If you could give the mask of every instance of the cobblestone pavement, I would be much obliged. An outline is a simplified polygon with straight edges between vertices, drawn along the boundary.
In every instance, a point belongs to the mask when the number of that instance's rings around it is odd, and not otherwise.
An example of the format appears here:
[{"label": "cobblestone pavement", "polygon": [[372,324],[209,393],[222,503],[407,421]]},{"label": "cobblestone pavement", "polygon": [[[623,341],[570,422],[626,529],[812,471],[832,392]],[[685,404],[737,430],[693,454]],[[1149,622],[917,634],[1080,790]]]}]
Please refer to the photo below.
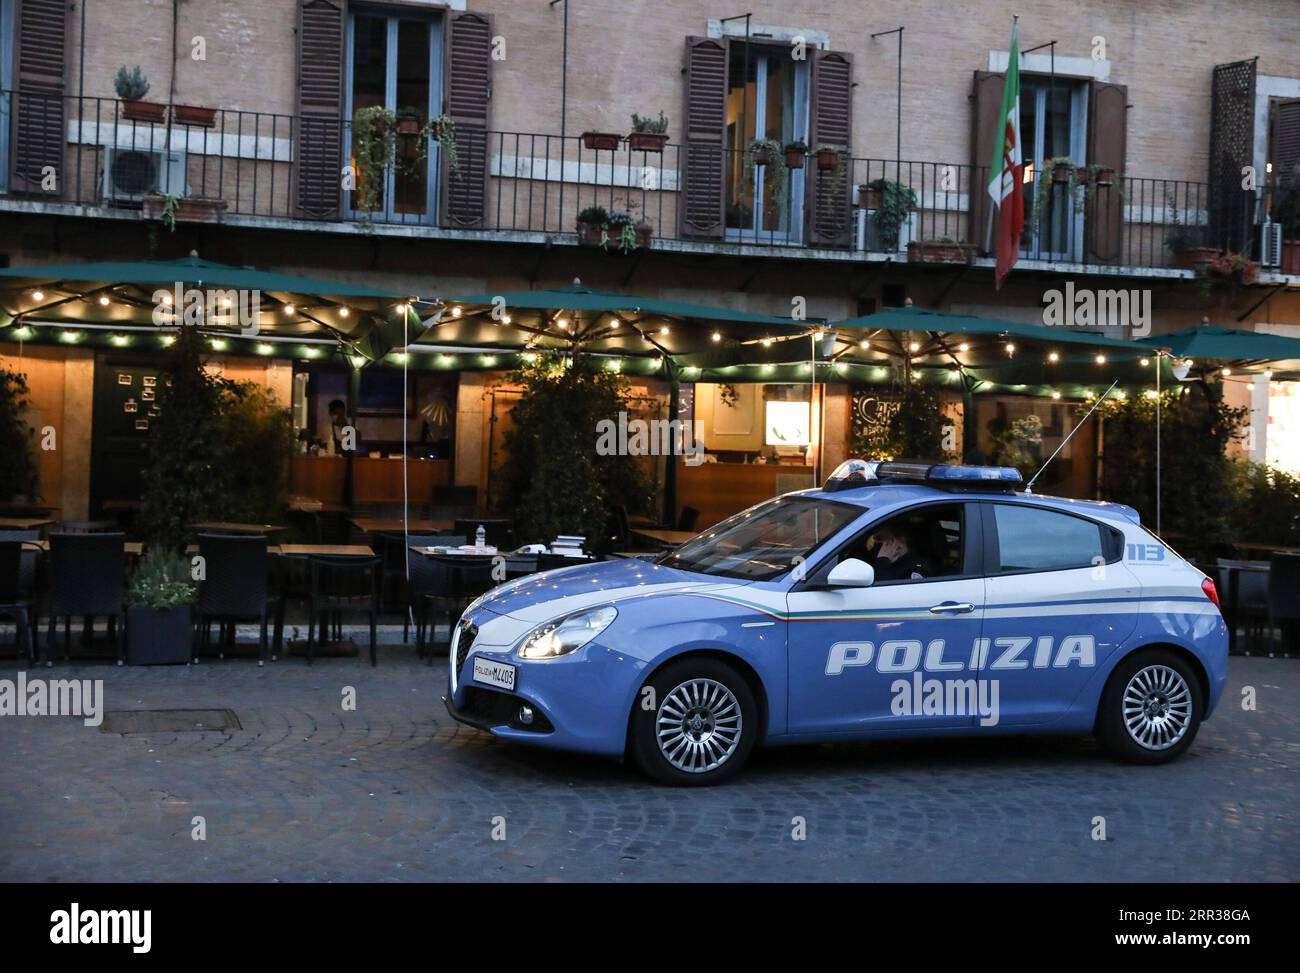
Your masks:
[{"label": "cobblestone pavement", "polygon": [[[446,661],[427,667],[408,648],[384,645],[377,670],[353,658],[281,661],[261,669],[248,660],[215,661],[190,668],[130,668],[85,664],[28,671],[30,677],[103,678],[107,710],[229,707],[243,728],[227,732],[110,735],[72,718],[0,716],[0,880],[66,881],[737,880],[1278,880],[1299,880],[1300,666],[1293,660],[1233,658],[1226,700],[1183,759],[1159,768],[1113,764],[1090,741],[1038,738],[811,746],[762,750],[734,783],[711,789],[678,790],[652,785],[629,767],[597,759],[505,745],[449,719],[441,705]],[[1242,711],[1242,686],[1254,686],[1259,709]],[[339,705],[344,686],[356,687],[355,713]],[[195,815],[206,819],[206,841],[191,839]],[[796,816],[806,821],[806,841],[791,838]],[[1096,817],[1104,817],[1107,841],[1092,840]],[[13,679],[20,666],[0,660],[0,678]]]}]

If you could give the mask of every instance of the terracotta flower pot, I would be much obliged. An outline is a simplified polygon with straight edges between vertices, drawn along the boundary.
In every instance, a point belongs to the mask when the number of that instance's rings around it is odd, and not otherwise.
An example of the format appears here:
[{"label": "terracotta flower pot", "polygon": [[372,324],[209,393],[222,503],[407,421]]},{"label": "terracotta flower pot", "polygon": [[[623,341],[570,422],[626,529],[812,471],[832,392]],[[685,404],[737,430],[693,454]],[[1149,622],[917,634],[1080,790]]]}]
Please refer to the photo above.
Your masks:
[{"label": "terracotta flower pot", "polygon": [[174,105],[173,110],[173,118],[179,124],[204,127],[215,127],[217,109],[182,105]]},{"label": "terracotta flower pot", "polygon": [[403,117],[397,119],[397,134],[403,136],[415,136],[419,134],[421,127],[421,123],[420,119],[411,117]]},{"label": "terracotta flower pot", "polygon": [[752,152],[752,163],[756,166],[764,167],[770,164],[773,160],[773,153],[771,149],[766,147],[755,147]]},{"label": "terracotta flower pot", "polygon": [[667,133],[633,132],[627,137],[631,151],[637,151],[661,153],[668,140]]},{"label": "terracotta flower pot", "polygon": [[122,117],[131,120],[155,123],[165,122],[167,105],[161,103],[139,100],[124,99],[121,103],[122,107],[121,111]]},{"label": "terracotta flower pot", "polygon": [[970,264],[974,261],[975,249],[973,245],[944,241],[912,241],[908,246],[908,262],[932,263]]},{"label": "terracotta flower pot", "polygon": [[[177,222],[202,222],[207,223],[220,222],[227,207],[227,203],[220,199],[200,197],[183,197],[178,202],[173,216]],[[143,200],[142,215],[147,219],[161,219],[166,206],[166,198],[160,195],[146,195]]]},{"label": "terracotta flower pot", "polygon": [[882,204],[882,192],[880,189],[870,188],[866,186],[860,186],[858,191],[859,193],[859,204],[861,208],[869,210],[879,210]]},{"label": "terracotta flower pot", "polygon": [[602,239],[605,227],[600,224],[578,222],[576,226],[579,246],[601,247]]},{"label": "terracotta flower pot", "polygon": [[1108,167],[1101,167],[1096,171],[1095,178],[1095,184],[1099,187],[1103,187],[1108,188],[1113,186],[1115,178],[1115,169]]},{"label": "terracotta flower pot", "polygon": [[1175,266],[1181,269],[1194,270],[1199,270],[1210,264],[1218,255],[1218,249],[1211,247],[1190,247],[1175,254],[1174,259]]},{"label": "terracotta flower pot", "polygon": [[1051,173],[1051,179],[1054,184],[1066,184],[1070,181],[1071,175],[1071,166],[1065,163],[1058,163],[1053,166]]},{"label": "terracotta flower pot", "polygon": [[588,150],[617,150],[621,144],[622,136],[618,134],[592,131],[582,133],[583,143]]},{"label": "terracotta flower pot", "polygon": [[786,150],[785,155],[785,161],[787,169],[803,169],[805,160],[805,153],[797,150]]},{"label": "terracotta flower pot", "polygon": [[840,156],[839,152],[832,150],[820,150],[816,153],[817,159],[817,166],[819,171],[827,171],[836,169],[839,163]]}]

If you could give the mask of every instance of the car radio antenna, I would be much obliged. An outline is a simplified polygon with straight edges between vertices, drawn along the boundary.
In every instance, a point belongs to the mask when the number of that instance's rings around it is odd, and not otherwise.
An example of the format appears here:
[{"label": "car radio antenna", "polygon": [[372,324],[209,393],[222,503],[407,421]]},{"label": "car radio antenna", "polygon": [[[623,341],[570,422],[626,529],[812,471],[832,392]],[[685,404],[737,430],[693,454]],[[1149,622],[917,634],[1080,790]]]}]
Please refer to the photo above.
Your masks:
[{"label": "car radio antenna", "polygon": [[1065,438],[1057,448],[1029,481],[1025,488],[1025,494],[1032,494],[1032,488],[1034,483],[1083,425],[1120,381],[1116,379],[1106,391],[1099,397],[1097,401],[1083,418]]}]

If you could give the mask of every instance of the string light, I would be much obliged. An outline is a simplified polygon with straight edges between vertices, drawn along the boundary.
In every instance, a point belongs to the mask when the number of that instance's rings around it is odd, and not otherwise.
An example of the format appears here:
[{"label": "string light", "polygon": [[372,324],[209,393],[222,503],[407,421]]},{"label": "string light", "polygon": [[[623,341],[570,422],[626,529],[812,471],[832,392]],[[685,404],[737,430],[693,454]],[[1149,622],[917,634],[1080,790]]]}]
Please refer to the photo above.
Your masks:
[{"label": "string light", "polygon": [[216,338],[211,340],[212,348],[219,351],[225,350],[227,344],[224,339]]},{"label": "string light", "polygon": [[408,312],[408,304],[402,302],[397,305],[396,309],[399,314],[404,315]]},{"label": "string light", "polygon": [[256,350],[259,354],[268,355],[272,353],[273,349],[272,345],[265,343],[260,343],[256,346]]},{"label": "string light", "polygon": [[1158,398],[1158,393],[1153,389],[1147,389],[1144,394],[1148,399],[1154,399]]},{"label": "string light", "polygon": [[969,344],[965,342],[959,343],[958,350],[963,353],[969,351]]},{"label": "string light", "polygon": [[130,343],[130,338],[125,335],[116,334],[111,336],[110,340],[113,345],[119,347],[124,347]]},{"label": "string light", "polygon": [[1061,399],[1061,392],[1054,390],[1051,393],[1051,397],[1053,400],[1057,400]]},{"label": "string light", "polygon": [[909,351],[913,353],[920,351],[920,343],[916,341],[909,342]]},{"label": "string light", "polygon": [[43,301],[45,296],[44,292],[38,289],[32,293],[32,298],[38,302]]},{"label": "string light", "polygon": [[501,320],[503,325],[510,325],[512,322],[512,317],[509,314],[503,315]]},{"label": "string light", "polygon": [[859,342],[861,349],[869,349],[870,345],[870,340],[864,338]]},{"label": "string light", "polygon": [[75,331],[66,330],[61,332],[60,339],[67,343],[74,343],[80,340],[81,334]]},{"label": "string light", "polygon": [[1006,351],[1008,355],[1012,355],[1015,353],[1016,347],[1014,343],[1008,342],[1005,347]]},{"label": "string light", "polygon": [[170,347],[174,344],[176,339],[174,335],[165,335],[161,337],[161,342],[164,347]]},{"label": "string light", "polygon": [[350,311],[347,307],[340,307],[338,312],[340,317],[345,318],[349,317]]},{"label": "string light", "polygon": [[169,307],[173,304],[173,299],[170,293],[165,292],[163,295],[162,302],[163,305]]},{"label": "string light", "polygon": [[669,325],[662,325],[659,331],[660,334],[666,336],[670,333]]},{"label": "string light", "polygon": [[305,356],[308,358],[316,358],[320,355],[319,349],[312,347],[307,347],[304,351]]},{"label": "string light", "polygon": [[222,307],[228,309],[232,307],[232,300],[228,297],[222,298]]},{"label": "string light", "polygon": [[1230,368],[1225,365],[1222,369],[1222,375],[1225,377],[1232,375]]},{"label": "string light", "polygon": [[1271,380],[1273,373],[1271,369],[1267,369],[1262,373],[1264,380]]},{"label": "string light", "polygon": [[23,325],[16,329],[14,333],[17,338],[23,340],[31,336],[33,332],[29,326]]},{"label": "string light", "polygon": [[1106,356],[1102,354],[1098,354],[1095,359],[1096,363],[1099,365],[1103,365],[1107,362]]},{"label": "string light", "polygon": [[459,306],[454,306],[452,309],[452,315],[454,318],[458,318],[462,316],[462,308]]},{"label": "string light", "polygon": [[1255,389],[1255,382],[1249,382],[1246,386],[1247,390],[1253,392]]},{"label": "string light", "polygon": [[102,306],[106,306],[110,304],[110,298],[106,295],[101,295],[98,300],[99,304]]},{"label": "string light", "polygon": [[567,330],[569,322],[566,317],[561,317],[556,320],[556,324],[559,329],[563,330]]},{"label": "string light", "polygon": [[772,337],[764,337],[761,342],[764,347],[768,347],[772,345],[773,341]]},{"label": "string light", "polygon": [[287,315],[292,315],[295,311],[294,304],[286,303],[283,307],[283,312]]},{"label": "string light", "polygon": [[1150,363],[1150,359],[1143,357],[1145,358],[1140,359],[1140,365],[1143,367],[1148,367]]},{"label": "string light", "polygon": [[722,341],[722,334],[717,331],[712,332],[712,341],[716,343]]},{"label": "string light", "polygon": [[1054,351],[1048,354],[1048,362],[1055,363],[1059,361],[1059,354]]}]

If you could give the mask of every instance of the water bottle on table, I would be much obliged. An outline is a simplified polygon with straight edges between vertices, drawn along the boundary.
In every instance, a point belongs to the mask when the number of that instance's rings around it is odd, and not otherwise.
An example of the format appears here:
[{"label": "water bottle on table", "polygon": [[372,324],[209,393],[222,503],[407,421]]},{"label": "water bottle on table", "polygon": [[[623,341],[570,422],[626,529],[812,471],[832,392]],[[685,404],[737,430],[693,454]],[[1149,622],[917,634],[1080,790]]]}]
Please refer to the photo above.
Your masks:
[{"label": "water bottle on table", "polygon": [[475,547],[481,550],[486,546],[486,538],[484,525],[480,524],[476,530],[475,539]]}]

